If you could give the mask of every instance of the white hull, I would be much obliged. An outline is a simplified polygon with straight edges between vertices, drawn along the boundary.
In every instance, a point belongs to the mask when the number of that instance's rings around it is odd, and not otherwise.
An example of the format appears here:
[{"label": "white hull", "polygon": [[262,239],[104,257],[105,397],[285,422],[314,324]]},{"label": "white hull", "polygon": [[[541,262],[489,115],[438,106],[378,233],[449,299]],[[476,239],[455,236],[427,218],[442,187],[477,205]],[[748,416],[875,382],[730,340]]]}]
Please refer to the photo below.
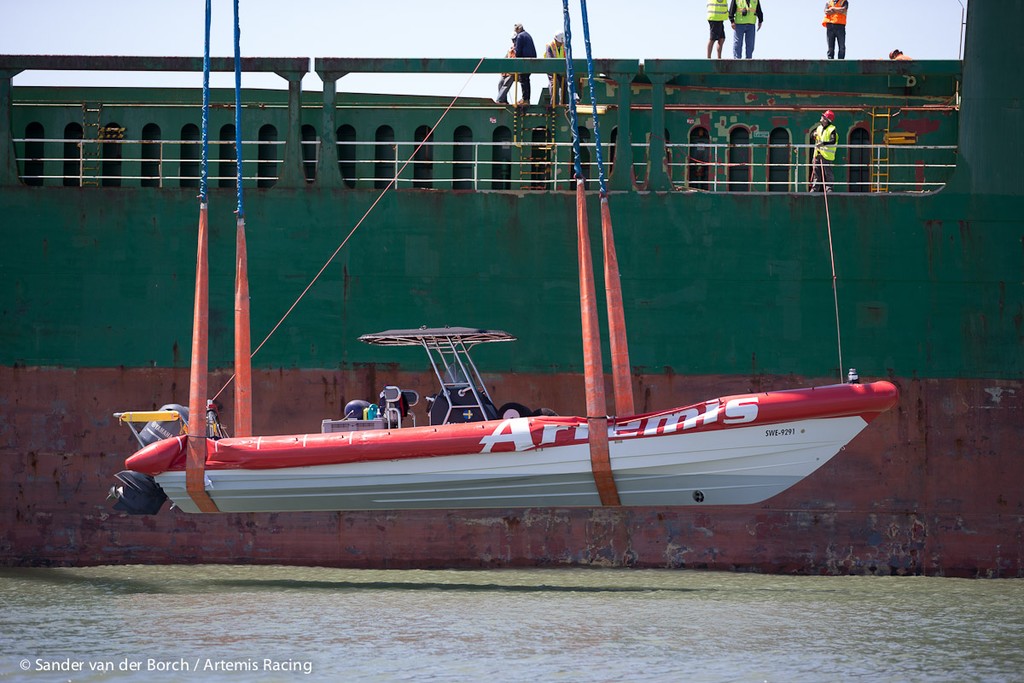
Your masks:
[{"label": "white hull", "polygon": [[[266,469],[223,469],[206,471],[206,490],[221,512],[248,512],[601,506],[586,442],[568,445],[498,453],[475,453]],[[776,423],[743,425],[720,431],[666,434],[656,438],[616,439],[613,432],[609,445],[612,469],[622,506],[731,505],[757,503],[780,493],[825,464],[868,424],[859,414]],[[185,512],[200,512],[186,491],[184,470],[159,472],[154,478],[171,500]]]}]

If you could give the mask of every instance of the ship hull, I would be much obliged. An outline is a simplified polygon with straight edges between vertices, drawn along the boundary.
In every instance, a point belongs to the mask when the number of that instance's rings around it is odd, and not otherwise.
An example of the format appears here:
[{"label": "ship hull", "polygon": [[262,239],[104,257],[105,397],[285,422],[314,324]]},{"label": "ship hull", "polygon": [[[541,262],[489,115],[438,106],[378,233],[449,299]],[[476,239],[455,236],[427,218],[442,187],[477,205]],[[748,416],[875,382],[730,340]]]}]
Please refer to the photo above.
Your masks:
[{"label": "ship hull", "polygon": [[[101,184],[99,126],[109,124],[134,138],[121,175],[143,177],[145,128],[155,122],[169,141],[199,125],[199,94],[96,90],[20,93],[9,79],[26,65],[12,59],[0,80],[0,108],[14,102],[0,122],[0,203],[6,223],[0,328],[0,563],[8,565],[210,562],[389,568],[583,565],[704,568],[775,572],[1024,577],[1024,374],[1020,199],[1024,128],[997,122],[1018,120],[1022,71],[1002,68],[1021,56],[1011,17],[1023,4],[972,4],[961,64],[746,60],[682,64],[682,78],[614,88],[620,139],[611,193],[638,411],[684,404],[711,396],[833,381],[850,366],[898,385],[901,402],[813,474],[775,497],[750,505],[255,513],[134,517],[114,513],[103,499],[134,443],[109,415],[115,410],[186,402],[198,189],[174,181],[160,187]],[[290,130],[292,181],[250,189],[246,212],[254,335],[272,329],[321,268],[324,276],[254,360],[254,428],[286,433],[308,432],[310,416],[341,418],[346,400],[374,397],[385,382],[420,391],[428,382],[408,364],[354,341],[367,331],[436,320],[509,327],[523,342],[480,360],[495,396],[572,415],[582,408],[577,291],[572,195],[514,187],[496,176],[472,191],[456,179],[436,190],[406,179],[330,264],[324,263],[379,195],[376,149],[392,139],[374,136],[383,123],[408,142],[435,119],[416,102],[330,104],[333,81],[304,101],[251,94],[246,114],[277,131]],[[729,187],[736,164],[719,164],[700,188],[679,187],[687,148],[675,146],[674,179],[667,178],[665,142],[684,143],[699,126],[724,150],[735,127],[805,141],[824,106],[877,146],[882,120],[928,147],[955,146],[955,161],[938,177],[913,144],[903,146],[905,184],[888,192],[839,192],[825,197],[801,195],[799,180],[771,193],[762,167],[755,190]],[[229,383],[235,218],[233,188],[211,189],[211,390]],[[349,129],[359,162],[328,151],[313,183],[303,180],[301,115],[316,137],[329,141]],[[482,107],[455,108],[442,138],[457,140],[458,125],[490,144],[493,117],[512,132],[512,112],[481,102]],[[917,88],[949,99],[940,113],[929,101],[897,120]],[[74,126],[92,144],[94,169],[77,161]],[[196,176],[199,161],[182,157],[164,176]],[[671,77],[679,66],[650,60],[644,72]],[[213,129],[230,124],[233,111],[216,108]],[[51,177],[32,188],[17,175]],[[622,156],[646,139],[646,156]],[[836,362],[835,339],[848,359]]]}]

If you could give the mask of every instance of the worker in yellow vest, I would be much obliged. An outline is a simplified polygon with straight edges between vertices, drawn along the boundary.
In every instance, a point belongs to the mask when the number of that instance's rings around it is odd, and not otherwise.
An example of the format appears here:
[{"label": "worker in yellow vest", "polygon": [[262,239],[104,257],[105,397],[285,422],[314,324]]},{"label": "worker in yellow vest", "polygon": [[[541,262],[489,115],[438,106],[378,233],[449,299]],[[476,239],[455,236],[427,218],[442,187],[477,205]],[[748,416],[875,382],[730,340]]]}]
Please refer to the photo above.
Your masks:
[{"label": "worker in yellow vest", "polygon": [[[549,82],[550,102],[552,106],[559,105],[564,105],[566,102],[565,98],[566,82],[564,73],[558,74],[553,73],[549,75]],[[544,55],[545,59],[560,59],[564,61],[565,57],[564,40],[564,33],[558,33],[551,43],[547,44]]]},{"label": "worker in yellow vest", "polygon": [[826,0],[824,21],[823,25],[826,29],[827,43],[828,47],[827,54],[828,59],[834,59],[836,43],[838,42],[838,59],[845,59],[846,49],[846,29],[848,6],[848,0]]},{"label": "worker in yellow vest", "polygon": [[721,59],[725,38],[724,21],[729,17],[727,0],[707,0],[707,14],[710,27],[710,36],[707,48],[707,58],[711,59],[713,47],[717,41],[717,58]]},{"label": "worker in yellow vest", "polygon": [[814,132],[814,139],[815,147],[812,161],[811,192],[831,192],[834,175],[832,166],[835,159],[838,143],[838,134],[834,122],[834,113],[830,110],[826,110],[822,115],[819,123]]},{"label": "worker in yellow vest", "polygon": [[754,47],[756,32],[760,30],[763,20],[762,3],[758,0],[731,0],[728,15],[734,34],[733,57],[740,60],[745,43],[745,55],[747,59],[752,58]]}]

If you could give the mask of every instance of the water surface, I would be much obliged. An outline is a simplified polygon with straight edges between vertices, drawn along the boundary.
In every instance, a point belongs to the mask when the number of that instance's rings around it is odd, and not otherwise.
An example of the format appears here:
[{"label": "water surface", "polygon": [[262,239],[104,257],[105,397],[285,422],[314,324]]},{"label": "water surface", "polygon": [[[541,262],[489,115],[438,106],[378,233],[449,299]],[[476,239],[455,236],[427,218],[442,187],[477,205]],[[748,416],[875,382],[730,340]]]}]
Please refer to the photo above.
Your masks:
[{"label": "water surface", "polygon": [[163,681],[541,681],[1021,681],[1024,673],[1024,581],[893,577],[790,577],[673,570],[557,569],[463,571],[375,570],[207,565],[0,569],[0,680]]}]

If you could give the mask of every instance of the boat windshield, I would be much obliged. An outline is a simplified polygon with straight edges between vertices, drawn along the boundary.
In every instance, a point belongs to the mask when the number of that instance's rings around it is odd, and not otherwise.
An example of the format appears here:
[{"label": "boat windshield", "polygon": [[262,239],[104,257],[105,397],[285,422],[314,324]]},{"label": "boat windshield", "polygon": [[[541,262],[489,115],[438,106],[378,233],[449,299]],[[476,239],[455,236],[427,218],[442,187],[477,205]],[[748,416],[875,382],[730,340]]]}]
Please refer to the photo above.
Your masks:
[{"label": "boat windshield", "polygon": [[446,385],[451,384],[469,384],[469,379],[463,367],[456,361],[449,363],[444,374],[444,382]]}]

